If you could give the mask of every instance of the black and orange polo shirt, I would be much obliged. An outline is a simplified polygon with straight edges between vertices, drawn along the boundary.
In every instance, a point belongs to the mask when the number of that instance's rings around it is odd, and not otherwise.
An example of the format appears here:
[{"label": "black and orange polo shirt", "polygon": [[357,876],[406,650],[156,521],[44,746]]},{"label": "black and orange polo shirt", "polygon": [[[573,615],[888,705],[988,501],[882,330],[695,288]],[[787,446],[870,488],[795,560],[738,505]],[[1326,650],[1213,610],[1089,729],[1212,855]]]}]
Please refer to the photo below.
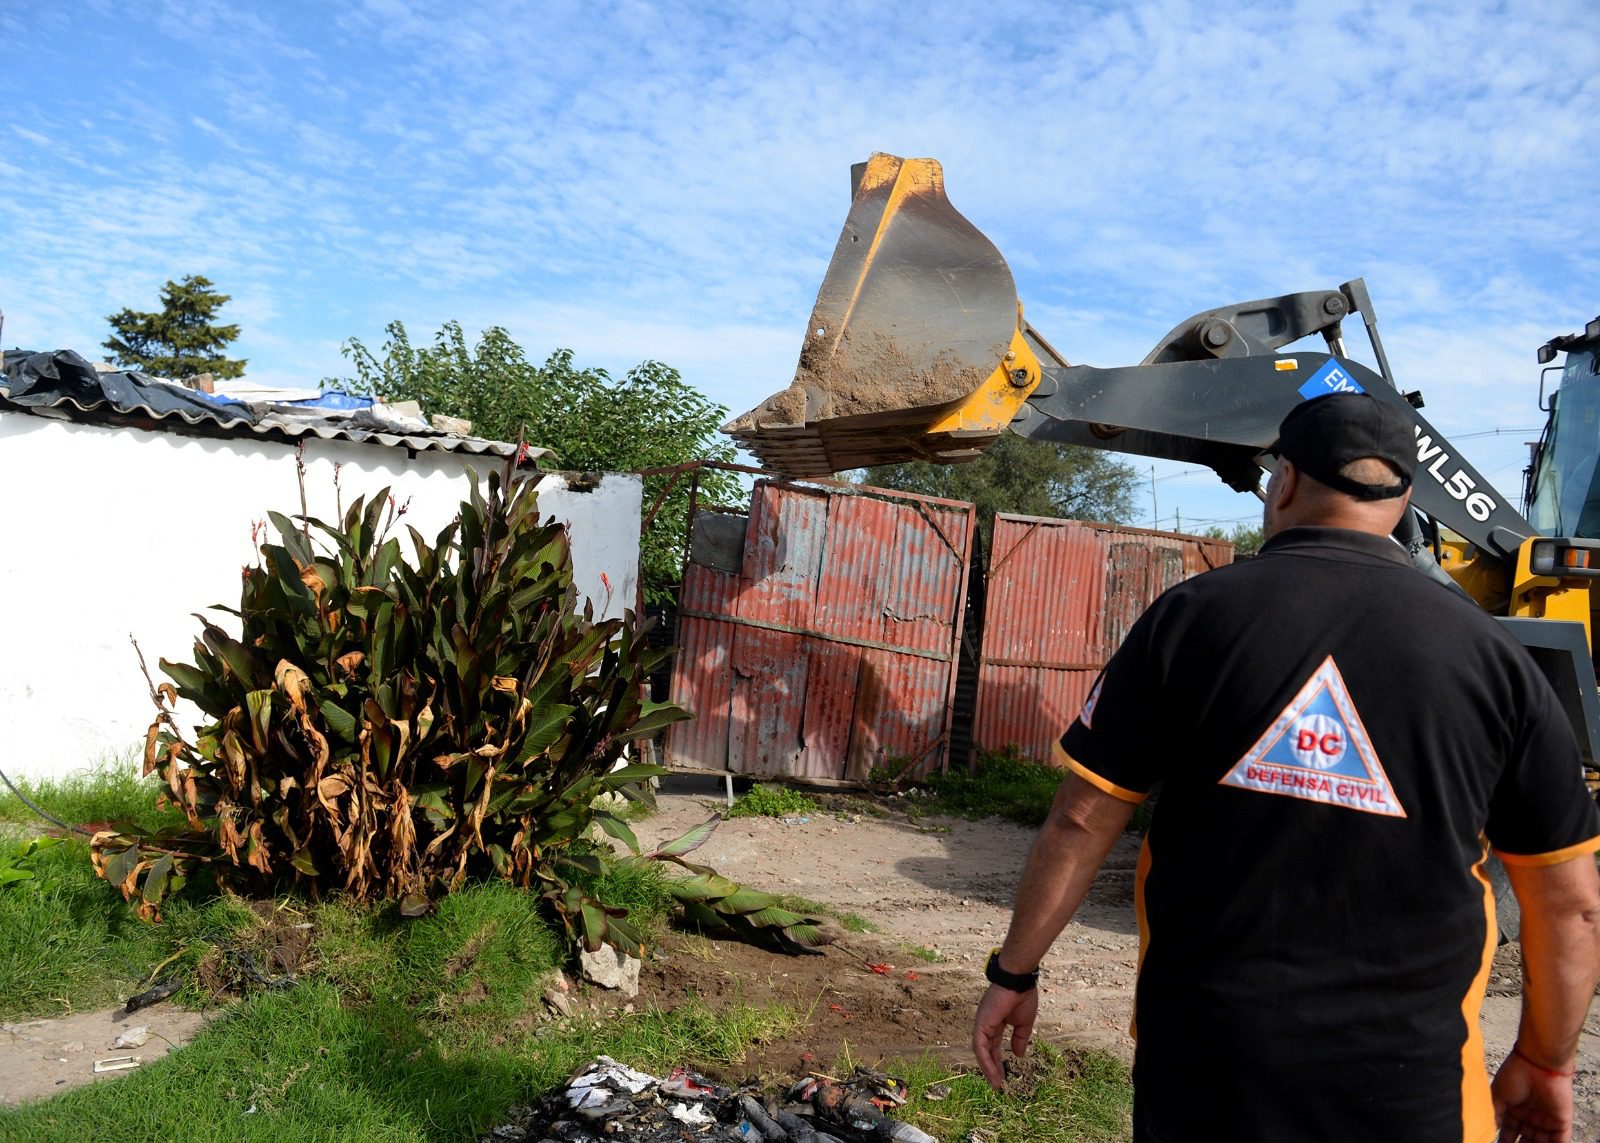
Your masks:
[{"label": "black and orange polo shirt", "polygon": [[1551,689],[1516,640],[1468,600],[1418,574],[1392,540],[1346,530],[1299,527],[1272,538],[1258,558],[1196,577],[1163,594],[1133,628],[1061,742],[1071,768],[1104,791],[1135,802],[1163,784],[1140,862],[1137,895],[1143,949],[1136,998],[1136,1136],[1156,1140],[1477,1141],[1495,1135],[1478,1019],[1497,933],[1484,862],[1489,846],[1507,863],[1551,863],[1600,850],[1600,816],[1584,785],[1576,741]]}]

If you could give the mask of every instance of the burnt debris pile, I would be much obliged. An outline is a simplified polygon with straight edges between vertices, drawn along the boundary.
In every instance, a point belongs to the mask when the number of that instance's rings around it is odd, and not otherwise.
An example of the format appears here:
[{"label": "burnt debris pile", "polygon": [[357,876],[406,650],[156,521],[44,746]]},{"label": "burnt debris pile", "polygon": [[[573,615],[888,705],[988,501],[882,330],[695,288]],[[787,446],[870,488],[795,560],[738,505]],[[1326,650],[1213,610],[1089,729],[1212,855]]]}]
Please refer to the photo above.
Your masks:
[{"label": "burnt debris pile", "polygon": [[662,1079],[601,1056],[529,1107],[513,1109],[511,1121],[481,1136],[482,1143],[677,1143],[687,1140],[716,1140],[773,1143],[939,1143],[933,1137],[891,1115],[910,1095],[905,1081],[862,1067],[844,1081],[812,1074],[782,1092],[764,1092],[755,1087],[727,1088],[681,1066]]}]

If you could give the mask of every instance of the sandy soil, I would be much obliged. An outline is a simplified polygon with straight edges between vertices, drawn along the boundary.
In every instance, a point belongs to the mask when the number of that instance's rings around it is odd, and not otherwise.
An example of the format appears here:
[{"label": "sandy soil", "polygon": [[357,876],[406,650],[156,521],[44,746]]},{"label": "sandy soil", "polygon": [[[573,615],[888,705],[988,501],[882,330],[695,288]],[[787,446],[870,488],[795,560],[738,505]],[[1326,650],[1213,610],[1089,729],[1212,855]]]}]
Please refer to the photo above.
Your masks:
[{"label": "sandy soil", "polygon": [[[883,930],[876,938],[849,937],[826,958],[770,958],[725,972],[732,987],[747,987],[764,973],[786,972],[777,989],[757,988],[759,995],[790,993],[808,1001],[831,981],[848,993],[861,995],[864,958],[894,965],[894,975],[877,978],[901,994],[868,1006],[889,1018],[891,1028],[867,1041],[864,1021],[854,1021],[852,1045],[867,1045],[862,1054],[919,1054],[919,1043],[949,1057],[954,1065],[972,1063],[966,1046],[972,1008],[982,990],[981,967],[989,949],[1000,942],[1009,918],[1012,890],[1032,839],[1032,831],[1003,822],[820,815],[806,821],[745,818],[726,821],[697,857],[730,877],[767,890],[825,901],[868,918]],[[1043,964],[1040,1034],[1059,1044],[1101,1047],[1131,1060],[1133,1043],[1127,1033],[1139,942],[1132,898],[1138,842],[1131,834],[1116,845],[1085,902]],[[725,805],[715,780],[675,775],[663,789],[659,814],[638,826],[641,845],[649,846],[677,835]],[[1491,1070],[1503,1059],[1515,1036],[1520,1006],[1520,966],[1513,945],[1497,955],[1483,1017],[1486,1052]],[[1591,1010],[1580,1046],[1575,1140],[1600,1140],[1600,1012]],[[824,1060],[840,1037],[827,1031],[825,1015],[808,1042],[773,1046],[758,1063],[785,1071],[796,1064],[788,1049],[799,1047]],[[907,944],[933,947],[946,961],[930,967],[908,954]],[[654,991],[670,993],[672,972],[659,972]]]},{"label": "sandy soil", "polygon": [[[94,1062],[120,1057],[136,1057],[144,1067],[194,1038],[207,1017],[164,1004],[129,1014],[120,1008],[72,1014],[64,1017],[0,1024],[0,1106],[14,1106],[23,1102],[48,1097],[69,1088],[110,1079],[128,1072],[94,1073]],[[148,1027],[149,1038],[139,1047],[115,1048],[111,1044],[123,1033],[141,1026]]]}]

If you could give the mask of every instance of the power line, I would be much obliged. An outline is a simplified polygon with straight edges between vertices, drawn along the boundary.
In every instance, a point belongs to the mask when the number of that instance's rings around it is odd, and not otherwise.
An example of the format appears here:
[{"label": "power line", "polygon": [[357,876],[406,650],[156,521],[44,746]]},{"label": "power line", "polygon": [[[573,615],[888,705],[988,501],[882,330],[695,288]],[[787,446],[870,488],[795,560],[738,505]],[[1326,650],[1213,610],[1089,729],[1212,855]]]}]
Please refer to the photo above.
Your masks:
[{"label": "power line", "polygon": [[1458,440],[1472,439],[1490,436],[1511,435],[1525,435],[1540,431],[1538,427],[1522,428],[1513,428],[1503,427],[1468,433],[1455,434],[1451,439]]}]

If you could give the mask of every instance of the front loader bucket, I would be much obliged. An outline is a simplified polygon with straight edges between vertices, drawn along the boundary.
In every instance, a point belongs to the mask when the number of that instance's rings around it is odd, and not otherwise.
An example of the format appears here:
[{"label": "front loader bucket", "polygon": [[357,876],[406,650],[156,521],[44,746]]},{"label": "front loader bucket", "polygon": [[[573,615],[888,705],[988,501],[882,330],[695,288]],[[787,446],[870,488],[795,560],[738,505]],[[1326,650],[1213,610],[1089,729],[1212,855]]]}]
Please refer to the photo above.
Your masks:
[{"label": "front loader bucket", "polygon": [[998,249],[946,199],[941,165],[933,159],[904,159],[880,153],[853,169],[854,200],[809,321],[793,383],[722,429],[770,468],[798,477],[911,460],[969,460],[999,436],[1040,378],[1037,359],[1024,341],[1014,280]]}]

